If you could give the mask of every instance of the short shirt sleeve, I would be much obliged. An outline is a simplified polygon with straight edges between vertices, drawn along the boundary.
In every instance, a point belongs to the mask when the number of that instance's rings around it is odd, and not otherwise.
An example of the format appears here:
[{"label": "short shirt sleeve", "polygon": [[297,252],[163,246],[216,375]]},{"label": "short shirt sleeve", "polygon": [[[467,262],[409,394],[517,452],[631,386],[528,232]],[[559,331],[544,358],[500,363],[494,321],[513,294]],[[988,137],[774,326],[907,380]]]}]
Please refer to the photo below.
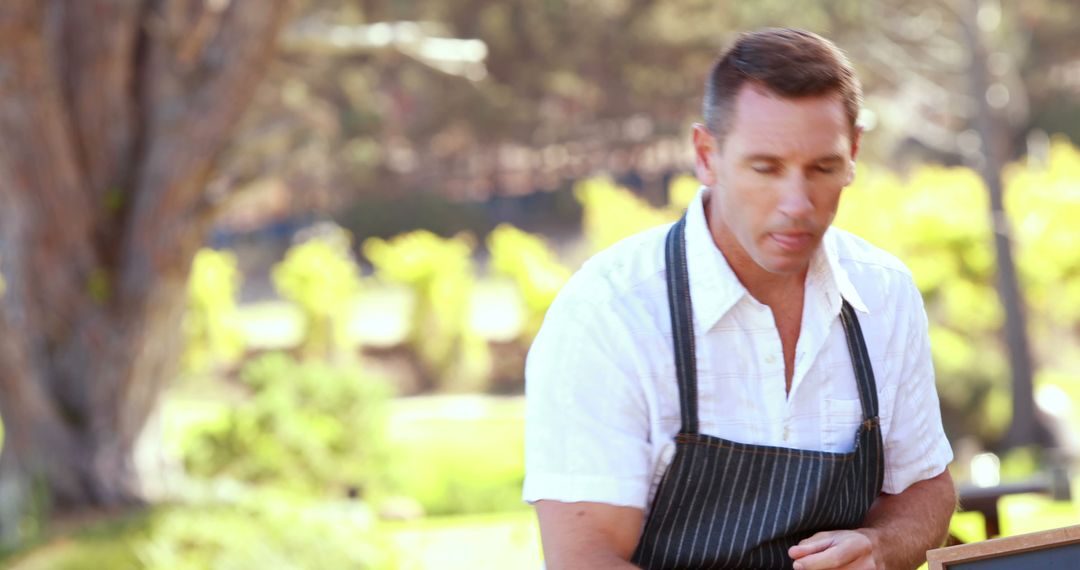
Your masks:
[{"label": "short shirt sleeve", "polygon": [[591,302],[569,294],[561,294],[548,312],[543,325],[528,354],[526,366],[526,423],[524,500],[530,502],[545,499],[567,502],[586,501],[645,508],[649,487],[651,470],[648,410],[641,383],[632,370],[632,341],[615,313],[602,302]]},{"label": "short shirt sleeve", "polygon": [[903,310],[897,322],[907,324],[906,343],[893,406],[892,426],[885,439],[885,474],[882,491],[892,494],[898,494],[914,483],[934,477],[944,471],[954,456],[943,429],[930,347],[927,317],[919,291],[912,282],[908,281],[902,303]]}]

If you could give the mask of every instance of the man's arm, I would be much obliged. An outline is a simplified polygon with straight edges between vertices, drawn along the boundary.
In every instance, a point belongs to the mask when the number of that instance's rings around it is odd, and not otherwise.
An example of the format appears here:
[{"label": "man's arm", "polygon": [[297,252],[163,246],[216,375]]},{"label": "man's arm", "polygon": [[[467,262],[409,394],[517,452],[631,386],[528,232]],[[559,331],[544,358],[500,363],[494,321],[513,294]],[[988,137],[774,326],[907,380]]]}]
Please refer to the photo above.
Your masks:
[{"label": "man's arm", "polygon": [[574,570],[583,569],[612,570],[637,568],[628,562],[638,542],[643,520],[643,510],[632,507],[624,507],[592,502],[577,502],[569,503],[547,500],[542,500],[534,503],[539,521],[546,567],[550,570]]},{"label": "man's arm", "polygon": [[832,531],[818,533],[790,549],[789,554],[795,561],[795,570],[854,569],[914,569],[925,560],[926,551],[941,545],[947,536],[949,523],[956,506],[956,493],[951,476],[947,469],[939,475],[913,484],[902,492],[894,495],[882,494],[873,504],[864,521],[864,527],[853,531]]}]

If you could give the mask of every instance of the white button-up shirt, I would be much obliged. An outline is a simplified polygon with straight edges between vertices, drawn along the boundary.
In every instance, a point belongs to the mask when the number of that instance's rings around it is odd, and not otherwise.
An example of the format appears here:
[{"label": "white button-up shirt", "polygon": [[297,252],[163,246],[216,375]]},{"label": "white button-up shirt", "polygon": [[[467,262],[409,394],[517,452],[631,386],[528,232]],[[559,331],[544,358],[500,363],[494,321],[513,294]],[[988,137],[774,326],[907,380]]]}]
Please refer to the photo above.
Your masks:
[{"label": "white button-up shirt", "polygon": [[[791,391],[787,394],[781,340],[770,309],[753,298],[742,285],[713,241],[704,215],[702,191],[688,207],[686,228],[687,256],[697,355],[700,432],[745,443],[834,452],[851,452],[862,416],[856,381],[839,314],[843,298],[855,308],[870,354],[879,397],[879,414],[885,453],[884,492],[896,494],[916,482],[941,474],[953,456],[942,427],[922,298],[905,266],[893,256],[844,231],[830,227],[813,258],[806,278],[802,324],[796,349]],[[529,353],[526,368],[526,475],[523,494],[525,500],[591,501],[646,509],[672,456],[680,413],[665,276],[664,243],[669,225],[634,235],[593,257],[570,280],[555,300]]]}]

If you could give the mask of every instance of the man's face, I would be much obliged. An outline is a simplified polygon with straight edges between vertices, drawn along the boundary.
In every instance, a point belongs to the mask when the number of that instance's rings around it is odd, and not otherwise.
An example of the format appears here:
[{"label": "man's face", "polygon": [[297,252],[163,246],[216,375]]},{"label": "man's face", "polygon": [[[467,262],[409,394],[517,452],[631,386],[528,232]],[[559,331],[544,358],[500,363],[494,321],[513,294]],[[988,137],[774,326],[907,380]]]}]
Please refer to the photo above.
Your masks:
[{"label": "man's face", "polygon": [[697,176],[710,190],[710,200],[707,210],[711,232],[736,272],[756,271],[755,265],[772,274],[789,275],[803,272],[836,213],[841,190],[852,181],[859,134],[850,128],[840,97],[835,94],[794,99],[784,98],[753,84],[746,84],[736,97],[732,122],[721,144],[701,125],[695,125],[694,142],[697,154]]}]

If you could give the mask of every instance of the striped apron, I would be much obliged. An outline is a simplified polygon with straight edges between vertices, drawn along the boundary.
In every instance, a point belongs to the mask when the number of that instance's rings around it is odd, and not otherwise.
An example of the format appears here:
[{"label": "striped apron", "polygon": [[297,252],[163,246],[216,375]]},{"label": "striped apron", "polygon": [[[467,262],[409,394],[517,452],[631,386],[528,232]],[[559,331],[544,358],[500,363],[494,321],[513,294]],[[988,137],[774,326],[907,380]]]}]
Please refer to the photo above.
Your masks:
[{"label": "striped apron", "polygon": [[793,563],[787,552],[790,547],[820,531],[858,528],[880,491],[883,479],[883,448],[879,424],[876,385],[861,330],[852,306],[843,302],[841,318],[856,376],[864,421],[854,435],[856,445],[851,453],[834,453],[738,443],[699,433],[695,350],[684,234],[685,217],[671,228],[666,243],[667,280],[681,412],[681,429],[675,438],[676,452],[658,488],[632,561],[644,569],[705,568],[791,568]]}]

